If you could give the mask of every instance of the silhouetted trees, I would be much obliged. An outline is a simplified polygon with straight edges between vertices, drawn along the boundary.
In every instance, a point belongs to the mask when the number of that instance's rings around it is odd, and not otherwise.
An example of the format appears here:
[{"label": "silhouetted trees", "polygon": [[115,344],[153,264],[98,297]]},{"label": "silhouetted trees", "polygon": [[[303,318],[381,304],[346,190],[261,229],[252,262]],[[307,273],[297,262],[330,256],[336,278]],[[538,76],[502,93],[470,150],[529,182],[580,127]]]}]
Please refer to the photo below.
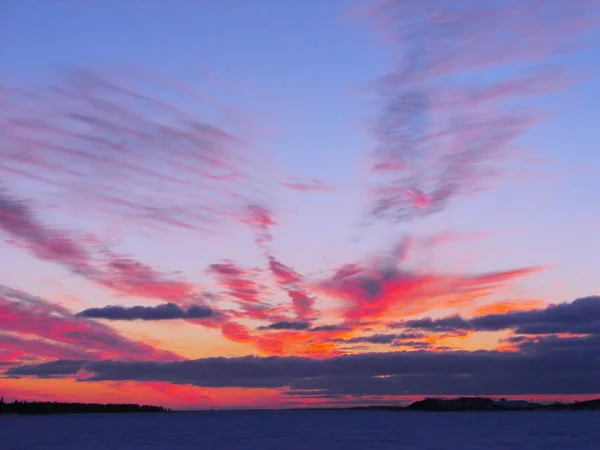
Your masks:
[{"label": "silhouetted trees", "polygon": [[59,414],[82,413],[133,413],[172,412],[172,410],[158,406],[149,405],[127,404],[107,404],[52,402],[32,402],[15,400],[13,403],[6,403],[3,398],[0,398],[0,414]]},{"label": "silhouetted trees", "polygon": [[505,399],[498,401],[490,398],[480,397],[463,397],[452,399],[428,398],[413,403],[405,409],[419,411],[513,411],[536,410],[600,410],[600,399],[589,400],[571,403],[555,403],[547,405],[518,401],[512,401]]}]

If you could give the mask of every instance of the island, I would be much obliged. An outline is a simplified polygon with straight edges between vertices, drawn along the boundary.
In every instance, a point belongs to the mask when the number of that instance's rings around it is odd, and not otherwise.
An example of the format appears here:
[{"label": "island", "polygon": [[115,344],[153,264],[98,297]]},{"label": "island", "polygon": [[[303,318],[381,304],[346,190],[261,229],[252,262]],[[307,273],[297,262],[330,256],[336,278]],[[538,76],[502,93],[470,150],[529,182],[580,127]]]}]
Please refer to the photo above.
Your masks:
[{"label": "island", "polygon": [[441,398],[427,398],[413,403],[405,407],[399,406],[373,406],[346,408],[356,410],[376,410],[399,411],[426,411],[435,412],[458,411],[505,411],[564,410],[578,411],[583,410],[600,410],[600,399],[589,400],[571,403],[564,403],[540,404],[519,400],[495,399],[484,397],[460,397],[451,399]]},{"label": "island", "polygon": [[3,398],[0,398],[0,415],[5,414],[18,414],[22,415],[41,414],[70,414],[93,413],[145,413],[172,412],[172,410],[158,406],[149,405],[127,404],[102,404],[88,403],[54,402],[22,401],[15,400],[13,403],[4,402]]}]

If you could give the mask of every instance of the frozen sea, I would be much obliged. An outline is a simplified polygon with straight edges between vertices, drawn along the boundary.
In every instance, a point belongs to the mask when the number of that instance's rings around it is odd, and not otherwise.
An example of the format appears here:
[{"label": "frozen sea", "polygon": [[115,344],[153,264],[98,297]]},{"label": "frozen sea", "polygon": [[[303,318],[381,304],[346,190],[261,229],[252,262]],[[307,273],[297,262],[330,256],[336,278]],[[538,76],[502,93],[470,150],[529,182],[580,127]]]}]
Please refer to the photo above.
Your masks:
[{"label": "frozen sea", "polygon": [[381,449],[466,450],[533,449],[600,450],[600,412],[541,412],[451,413],[365,411],[267,411],[263,412],[204,412],[161,414],[101,414],[29,416],[0,416],[0,450],[55,449],[60,450],[131,449],[192,449],[225,450],[271,449],[284,450],[309,449],[372,450]]}]

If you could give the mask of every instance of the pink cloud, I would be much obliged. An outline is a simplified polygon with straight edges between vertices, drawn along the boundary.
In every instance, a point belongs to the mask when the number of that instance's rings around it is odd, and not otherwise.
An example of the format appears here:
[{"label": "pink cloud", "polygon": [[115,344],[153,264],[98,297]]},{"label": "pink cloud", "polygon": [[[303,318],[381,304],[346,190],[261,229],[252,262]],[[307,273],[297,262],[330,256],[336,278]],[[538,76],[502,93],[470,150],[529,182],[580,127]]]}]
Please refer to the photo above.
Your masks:
[{"label": "pink cloud", "polygon": [[258,246],[263,247],[272,241],[273,237],[272,238],[271,228],[277,224],[274,218],[273,212],[268,207],[257,205],[249,205],[245,210],[240,221],[247,224],[255,234],[255,239]]},{"label": "pink cloud", "polygon": [[113,290],[122,294],[146,298],[157,299],[178,303],[186,303],[192,301],[196,303],[203,303],[202,296],[197,293],[194,285],[184,280],[172,279],[144,264],[130,257],[106,252],[106,257],[100,266],[100,271],[93,276],[94,281]]},{"label": "pink cloud", "polygon": [[302,276],[293,269],[291,267],[287,266],[278,260],[272,255],[269,255],[268,258],[269,269],[278,282],[283,285],[287,285],[296,283],[301,280],[302,280]]},{"label": "pink cloud", "polygon": [[[60,75],[40,86],[5,87],[0,122],[4,143],[0,151],[0,172],[7,181],[28,178],[44,185],[52,200],[61,198],[61,207],[71,207],[70,212],[83,213],[79,206],[93,204],[95,208],[85,208],[86,214],[107,215],[112,221],[116,218],[149,231],[167,231],[177,228],[204,232],[217,230],[220,223],[246,202],[246,194],[255,187],[252,177],[258,172],[257,155],[252,154],[244,137],[246,130],[234,120],[220,118],[225,114],[223,108],[205,96],[195,96],[175,83],[143,71],[123,70],[104,71],[76,70]],[[180,104],[195,102],[193,114],[183,109]]]},{"label": "pink cloud", "polygon": [[90,256],[85,246],[62,231],[48,227],[39,221],[31,208],[25,201],[11,195],[5,190],[0,190],[0,228],[11,236],[40,259],[59,263],[65,266],[73,272],[83,272],[89,269]]},{"label": "pink cloud", "polygon": [[78,358],[107,359],[111,358],[126,359],[176,360],[182,358],[175,354],[124,338],[111,328],[95,322],[78,318],[65,308],[25,292],[0,285],[0,323],[3,333],[0,337],[5,353],[0,355],[4,361],[33,357],[42,358]]},{"label": "pink cloud", "polygon": [[312,178],[313,179],[286,181],[281,184],[289,189],[304,192],[331,192],[335,191],[335,187],[329,183],[325,182],[325,181]]},{"label": "pink cloud", "polygon": [[122,295],[142,297],[180,303],[193,302],[198,304],[203,302],[202,296],[198,294],[194,285],[184,280],[170,277],[130,257],[114,253],[108,250],[100,251],[94,241],[48,225],[41,221],[30,204],[23,200],[0,191],[0,229],[16,240],[18,245],[23,247],[39,259],[60,264],[72,272]]}]

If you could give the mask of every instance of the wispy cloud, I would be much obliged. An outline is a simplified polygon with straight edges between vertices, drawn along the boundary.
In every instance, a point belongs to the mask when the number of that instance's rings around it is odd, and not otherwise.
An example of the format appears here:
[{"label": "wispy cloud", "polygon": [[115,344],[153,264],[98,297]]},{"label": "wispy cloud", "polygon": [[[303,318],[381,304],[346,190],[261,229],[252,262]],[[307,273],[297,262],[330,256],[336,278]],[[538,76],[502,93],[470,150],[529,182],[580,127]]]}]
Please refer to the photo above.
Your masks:
[{"label": "wispy cloud", "polygon": [[216,275],[221,286],[225,289],[225,293],[242,302],[253,303],[260,303],[261,288],[252,278],[253,274],[237,266],[235,262],[229,260],[221,263],[215,263],[210,265],[209,272]]},{"label": "wispy cloud", "polygon": [[333,192],[337,189],[332,185],[322,180],[312,178],[310,179],[296,179],[282,182],[282,185],[292,190],[303,192]]},{"label": "wispy cloud", "polygon": [[[233,301],[233,308],[208,306],[203,294],[190,282],[155,269],[129,256],[119,254],[59,228],[49,226],[40,219],[29,203],[3,193],[0,209],[0,227],[38,258],[60,264],[71,272],[123,296],[166,301],[167,305],[151,306],[110,306],[85,310],[82,317],[112,320],[155,320],[179,318],[207,327],[220,329],[226,339],[250,344],[263,353],[288,354],[332,354],[348,343],[346,339],[362,339],[369,321],[377,324],[385,317],[392,320],[426,313],[438,307],[457,307],[490,296],[509,283],[536,272],[538,267],[482,274],[441,273],[418,269],[409,262],[413,256],[418,257],[430,247],[446,242],[447,238],[407,239],[391,247],[388,255],[365,264],[346,264],[326,279],[317,282],[305,280],[304,276],[278,259],[270,248],[271,230],[275,223],[270,210],[262,207],[251,207],[244,216],[255,232],[266,259],[266,269],[245,269],[230,259],[210,265],[207,273],[214,275],[223,294]],[[335,327],[311,325],[323,315],[315,306],[316,294],[342,301],[342,308],[335,317],[343,323]],[[286,293],[287,301],[274,303],[268,284]],[[318,334],[328,337],[327,345],[319,344]],[[261,322],[259,326],[248,324],[248,320]],[[204,315],[209,310],[215,314],[210,318]]]},{"label": "wispy cloud", "polygon": [[130,257],[112,252],[107,249],[102,249],[85,237],[47,224],[39,218],[36,211],[30,203],[10,194],[0,191],[0,228],[15,240],[17,244],[23,247],[39,259],[60,264],[71,272],[122,295],[135,296],[181,303],[192,301],[201,302],[203,297],[197,293],[194,285],[184,280],[178,280],[168,276]]},{"label": "wispy cloud", "polygon": [[269,244],[273,239],[271,231],[271,228],[277,224],[272,210],[264,206],[253,204],[247,206],[242,214],[241,220],[249,226],[255,234],[256,243],[262,248]]},{"label": "wispy cloud", "polygon": [[547,113],[533,110],[525,100],[528,96],[553,94],[573,82],[570,68],[554,57],[579,49],[581,35],[599,23],[600,9],[592,2],[564,2],[560,0],[520,2],[482,2],[471,0],[462,3],[413,0],[387,0],[366,5],[361,12],[362,18],[367,18],[399,57],[394,60],[394,69],[373,84],[378,96],[377,110],[371,129],[375,142],[372,169],[378,183],[374,190],[373,216],[402,220],[430,214],[442,210],[457,197],[471,194],[494,185],[505,168],[505,163],[513,160],[519,149],[518,139],[547,117]]},{"label": "wispy cloud", "polygon": [[85,246],[67,232],[47,226],[38,219],[33,209],[26,201],[10,194],[0,186],[0,229],[7,233],[38,258],[44,260],[59,263],[75,273],[87,274],[90,270],[89,262],[91,257]]},{"label": "wispy cloud", "polygon": [[[47,191],[58,195],[64,206],[76,207],[92,203],[96,214],[108,214],[111,219],[125,220],[147,231],[181,229],[198,231],[211,231],[245,202],[245,195],[260,188],[251,176],[259,165],[243,136],[245,132],[239,121],[232,120],[230,110],[207,96],[195,94],[173,82],[144,71],[128,69],[98,70],[78,69],[59,74],[53,79],[37,86],[5,87],[7,103],[0,114],[0,130],[3,140],[0,150],[0,171],[6,181],[25,178],[46,185]],[[180,105],[194,103],[189,112]]]},{"label": "wispy cloud", "polygon": [[97,269],[89,278],[101,285],[121,294],[146,298],[165,300],[170,302],[183,303],[192,301],[203,302],[203,297],[197,293],[194,285],[183,279],[177,279],[162,273],[128,256],[118,254],[105,250],[98,258]]},{"label": "wispy cloud", "polygon": [[306,292],[302,287],[303,276],[290,267],[284,264],[272,255],[268,255],[268,260],[269,268],[277,283],[288,295],[292,302],[292,307],[296,315],[297,319],[301,321],[315,318],[316,311],[314,309],[315,299]]}]

